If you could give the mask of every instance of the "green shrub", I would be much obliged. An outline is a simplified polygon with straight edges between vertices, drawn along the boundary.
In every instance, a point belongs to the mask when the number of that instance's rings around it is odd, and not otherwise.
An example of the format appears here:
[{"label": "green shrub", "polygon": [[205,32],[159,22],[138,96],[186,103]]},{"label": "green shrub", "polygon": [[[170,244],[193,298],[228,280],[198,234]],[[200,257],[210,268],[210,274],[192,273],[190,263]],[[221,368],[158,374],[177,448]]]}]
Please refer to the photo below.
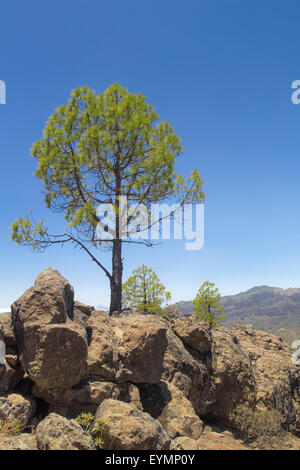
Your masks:
[{"label": "green shrub", "polygon": [[253,410],[247,405],[243,404],[237,406],[230,418],[233,426],[245,443],[255,443],[259,448],[273,447],[279,444],[284,436],[284,432],[282,428],[282,424],[284,420],[279,412],[275,410],[257,409]]},{"label": "green shrub", "polygon": [[98,418],[96,422],[93,426],[92,434],[94,439],[94,442],[97,448],[102,449],[104,445],[106,437],[108,433],[109,429],[109,421],[106,419],[102,418]]},{"label": "green shrub", "polygon": [[87,413],[83,412],[74,420],[86,431],[90,431],[94,420],[94,415],[91,413]]},{"label": "green shrub", "polygon": [[82,412],[75,420],[83,429],[91,435],[94,441],[96,448],[102,449],[104,445],[105,439],[109,429],[109,424],[108,420],[102,418],[98,418],[95,423],[95,416],[91,413]]}]

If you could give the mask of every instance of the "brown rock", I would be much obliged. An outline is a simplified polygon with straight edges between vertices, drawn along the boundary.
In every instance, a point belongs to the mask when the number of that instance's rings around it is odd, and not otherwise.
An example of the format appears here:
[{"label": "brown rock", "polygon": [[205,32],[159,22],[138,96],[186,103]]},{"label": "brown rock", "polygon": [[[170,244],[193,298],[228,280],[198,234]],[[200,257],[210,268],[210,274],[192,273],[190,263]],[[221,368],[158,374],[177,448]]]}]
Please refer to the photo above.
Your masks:
[{"label": "brown rock", "polygon": [[229,423],[229,417],[234,408],[240,403],[247,403],[252,406],[255,402],[255,398],[256,386],[251,363],[247,354],[239,343],[235,335],[231,331],[226,328],[217,328],[212,330],[213,344],[213,377],[212,375],[216,393],[216,398],[210,412],[211,417],[225,423]]},{"label": "brown rock", "polygon": [[211,379],[210,369],[210,362],[205,363],[197,351],[188,351],[181,340],[173,331],[169,330],[167,333],[168,346],[164,358],[164,368],[162,378],[166,382],[171,383],[176,387],[183,392],[184,395],[192,404],[196,413],[201,416],[207,414],[215,400],[214,384]]},{"label": "brown rock", "polygon": [[149,383],[155,383],[159,381],[161,377],[163,364],[163,359],[167,343],[166,338],[166,334],[168,326],[167,322],[153,315],[148,315],[146,322],[144,316],[134,313],[122,314],[118,317],[109,318],[104,312],[100,312],[94,311],[88,322],[88,328],[91,332],[88,359],[88,367],[89,375],[104,378],[118,382]]},{"label": "brown rock", "polygon": [[203,427],[203,423],[198,416],[197,416],[191,403],[183,394],[183,393],[171,384],[165,384],[170,394],[171,399],[164,408],[161,414],[157,418],[172,439],[181,436],[189,437],[194,439],[198,439],[202,433]]},{"label": "brown rock", "polygon": [[36,429],[36,436],[38,448],[40,450],[93,450],[94,446],[93,441],[90,435],[86,433],[76,421],[70,419],[70,421],[63,417],[53,413],[51,413],[42,421],[38,425]]},{"label": "brown rock", "polygon": [[114,334],[110,320],[105,312],[98,311],[94,311],[87,324],[90,335],[90,342],[88,350],[88,372],[90,376],[102,377],[108,380],[113,380],[118,366],[117,361],[117,341]]},{"label": "brown rock", "polygon": [[258,406],[279,411],[289,425],[300,431],[300,415],[299,411],[300,399],[300,367],[292,363],[292,351],[281,339],[274,335],[263,331],[255,330],[251,327],[247,326],[236,326],[231,330],[238,339],[241,346],[250,359],[256,384],[256,401]]},{"label": "brown rock", "polygon": [[139,410],[135,405],[114,400],[108,399],[103,402],[98,409],[96,414],[92,431],[96,436],[95,427],[99,418],[108,420],[109,426],[108,432],[104,437],[104,448],[110,450],[165,450],[169,449],[170,439],[168,435],[159,422],[153,419],[150,415]]},{"label": "brown rock", "polygon": [[211,330],[207,322],[202,321],[195,315],[184,315],[172,321],[172,329],[181,340],[189,346],[199,352],[205,354],[210,352],[212,344],[211,337]]},{"label": "brown rock", "polygon": [[86,375],[87,367],[87,338],[85,329],[71,320],[73,316],[73,289],[68,282],[55,270],[48,268],[38,276],[34,286],[25,292],[12,306],[12,318],[15,335],[17,339],[21,363],[23,369],[39,388],[44,390],[69,388],[78,383]]},{"label": "brown rock", "polygon": [[48,393],[43,390],[39,391],[35,385],[34,390],[35,395],[44,399],[51,404],[50,411],[64,416],[70,418],[75,418],[82,412],[88,412],[95,413],[99,406],[105,399],[110,398],[133,403],[142,410],[142,405],[140,401],[139,392],[138,388],[130,383],[119,384],[103,381],[87,380],[70,389],[64,390],[50,390]]},{"label": "brown rock", "polygon": [[27,450],[31,451],[34,450],[38,450],[37,445],[36,439],[35,435],[31,434],[25,434],[12,435],[0,434],[0,450],[9,451],[7,450],[20,451]]},{"label": "brown rock", "polygon": [[154,315],[149,315],[145,318],[144,316],[132,313],[122,316],[117,319],[112,319],[114,333],[117,338],[119,344],[118,351],[118,369],[116,375],[116,381],[122,382],[126,381],[130,381],[134,383],[155,383],[160,381],[163,369],[163,360],[167,345],[166,335],[168,326],[167,322]]},{"label": "brown rock", "polygon": [[173,439],[179,436],[186,436],[196,439],[202,434],[203,424],[199,417],[197,416],[191,403],[184,395],[184,394],[173,385],[163,382],[156,384],[144,384],[140,386],[140,393],[144,411],[148,412],[151,416],[159,421],[163,426],[171,438]]},{"label": "brown rock", "polygon": [[171,442],[170,449],[175,451],[178,450],[201,450],[201,447],[197,441],[197,440],[185,436],[181,436],[176,438]]},{"label": "brown rock", "polygon": [[83,314],[89,317],[95,309],[93,306],[86,305],[78,301],[74,301],[74,308],[81,311]]},{"label": "brown rock", "polygon": [[39,274],[35,282],[34,286],[27,290],[12,306],[12,321],[18,344],[23,342],[21,340],[24,332],[24,324],[28,328],[31,326],[35,327],[37,323],[43,325],[65,323],[68,317],[72,319],[73,313],[73,306],[74,293],[73,288],[65,278],[64,279],[56,269],[48,268]]},{"label": "brown rock", "polygon": [[4,392],[5,393],[11,391],[13,391],[22,379],[24,375],[24,373],[21,367],[20,366],[14,367],[13,367],[7,362],[4,363],[6,364],[0,365],[0,392]]},{"label": "brown rock", "polygon": [[2,333],[0,333],[0,339],[4,341],[6,345],[6,347],[10,346],[14,346],[16,345],[16,341],[12,325],[12,318],[11,314],[7,313],[8,314],[0,314],[0,332],[2,331]]},{"label": "brown rock", "polygon": [[19,394],[12,393],[4,396],[0,397],[0,419],[6,424],[11,424],[16,425],[19,431],[23,431],[28,425],[31,419],[35,412],[36,407],[34,399],[25,397]]}]

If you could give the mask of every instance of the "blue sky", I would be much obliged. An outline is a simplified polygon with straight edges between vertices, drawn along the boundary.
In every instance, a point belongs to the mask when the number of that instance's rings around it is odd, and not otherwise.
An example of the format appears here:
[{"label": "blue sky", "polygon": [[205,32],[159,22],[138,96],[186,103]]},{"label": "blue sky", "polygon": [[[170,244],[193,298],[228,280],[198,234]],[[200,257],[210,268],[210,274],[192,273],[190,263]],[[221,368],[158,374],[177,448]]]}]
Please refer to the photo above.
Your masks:
[{"label": "blue sky", "polygon": [[[28,209],[32,209],[37,218],[44,218],[54,231],[60,219],[45,208],[41,194],[42,188],[39,180],[32,176],[36,162],[30,155],[31,144],[40,138],[45,122],[57,106],[66,102],[72,89],[85,84],[100,92],[116,81],[134,92],[142,92],[160,115],[171,123],[182,140],[186,152],[178,163],[178,169],[185,174],[196,167],[205,181],[205,246],[200,252],[187,252],[182,241],[167,241],[155,248],[127,247],[124,254],[125,277],[140,264],[145,263],[154,269],[171,292],[174,301],[193,298],[204,279],[215,282],[222,294],[233,294],[256,285],[267,284],[281,287],[300,286],[300,223],[299,212],[300,190],[300,107],[291,103],[291,83],[300,78],[299,50],[300,46],[299,23],[300,5],[297,1],[231,0],[125,0],[1,0],[1,47],[0,78],[7,84],[7,105],[0,105],[1,243],[0,308],[5,308],[30,286],[39,272],[48,266],[54,266],[73,283],[77,299],[96,305],[109,304],[109,287],[105,276],[82,252],[67,248],[52,248],[43,254],[36,254],[9,241],[10,223]],[[109,267],[110,254],[99,252],[99,257]]]}]

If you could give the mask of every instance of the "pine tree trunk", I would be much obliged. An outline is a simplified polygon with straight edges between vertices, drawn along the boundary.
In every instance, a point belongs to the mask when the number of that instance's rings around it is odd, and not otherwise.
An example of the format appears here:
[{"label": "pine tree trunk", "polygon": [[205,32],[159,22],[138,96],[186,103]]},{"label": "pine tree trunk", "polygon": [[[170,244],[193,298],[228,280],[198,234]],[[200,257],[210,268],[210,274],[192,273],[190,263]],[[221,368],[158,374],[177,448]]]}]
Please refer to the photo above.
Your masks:
[{"label": "pine tree trunk", "polygon": [[114,311],[122,311],[122,274],[123,270],[122,257],[122,240],[117,239],[113,241],[112,267],[112,277],[110,281],[111,293],[111,297],[109,313],[111,316]]},{"label": "pine tree trunk", "polygon": [[115,167],[116,194],[115,205],[116,212],[115,217],[115,237],[117,237],[113,240],[112,259],[112,276],[110,280],[111,294],[111,299],[109,313],[111,316],[114,311],[122,311],[122,274],[123,270],[122,257],[122,241],[120,231],[120,207],[121,185],[121,177],[120,172],[119,161],[117,160]]}]

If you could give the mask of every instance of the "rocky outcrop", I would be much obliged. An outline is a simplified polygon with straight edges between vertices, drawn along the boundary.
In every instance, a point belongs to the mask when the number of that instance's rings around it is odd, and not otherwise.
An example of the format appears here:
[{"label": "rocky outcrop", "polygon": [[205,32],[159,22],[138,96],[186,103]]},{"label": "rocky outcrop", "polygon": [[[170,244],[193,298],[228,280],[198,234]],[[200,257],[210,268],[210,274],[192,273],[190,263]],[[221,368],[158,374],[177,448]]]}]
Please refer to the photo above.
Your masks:
[{"label": "rocky outcrop", "polygon": [[104,446],[106,449],[121,450],[161,450],[168,449],[170,444],[170,439],[167,433],[158,421],[153,419],[149,414],[141,411],[133,404],[126,403],[115,400],[109,399],[103,402],[98,409],[95,416],[95,423],[92,431],[97,436],[96,427],[98,419],[106,419],[109,423],[109,428],[107,433],[104,437]]},{"label": "rocky outcrop", "polygon": [[126,402],[135,404],[138,408],[142,409],[138,387],[130,383],[125,383],[119,384],[111,382],[95,380],[86,380],[71,389],[44,392],[40,391],[35,385],[34,390],[35,395],[44,399],[50,404],[49,410],[60,414],[69,418],[75,418],[82,412],[88,412],[95,413],[101,403],[106,399],[110,398]]},{"label": "rocky outcrop", "polygon": [[22,368],[41,390],[45,390],[69,388],[77,384],[86,376],[87,366],[87,337],[85,329],[73,321],[73,300],[74,294],[73,289],[68,282],[55,270],[49,268],[39,275],[34,286],[25,292],[12,306],[12,320],[15,336],[17,340]]},{"label": "rocky outcrop", "polygon": [[277,410],[283,418],[285,430],[300,434],[300,367],[292,363],[292,350],[277,337],[246,326],[210,329],[208,325],[192,315],[167,319],[152,315],[143,315],[130,310],[109,316],[104,312],[74,301],[73,287],[57,271],[50,268],[39,275],[33,287],[27,290],[12,306],[12,315],[0,315],[0,340],[5,342],[5,356],[0,363],[0,421],[18,423],[18,432],[35,430],[36,435],[18,434],[14,445],[12,437],[0,429],[0,447],[52,449],[94,449],[92,436],[84,431],[73,419],[83,412],[94,413],[93,438],[97,437],[97,420],[108,420],[109,426],[104,441],[104,449],[172,449],[176,450],[225,448],[244,449],[244,445],[226,430],[221,432],[208,428],[207,423],[229,428],[231,424],[231,412],[241,403],[270,410]]},{"label": "rocky outcrop", "polygon": [[181,340],[186,344],[195,350],[201,353],[207,354],[211,352],[212,341],[211,336],[211,330],[208,324],[204,322],[199,320],[196,315],[188,315],[177,318],[172,321],[172,329]]},{"label": "rocky outcrop", "polygon": [[183,394],[183,393],[171,384],[166,384],[167,391],[170,395],[170,400],[163,409],[162,413],[157,418],[172,439],[182,436],[198,439],[202,433],[203,427],[203,423],[199,417],[197,416],[191,403]]},{"label": "rocky outcrop", "polygon": [[203,427],[203,423],[195,411],[190,401],[185,397],[183,393],[172,384],[160,381],[158,384],[144,384],[140,387],[140,393],[143,409],[160,422],[166,430],[171,438],[173,439],[179,436],[185,436],[197,439],[201,435]]},{"label": "rocky outcrop", "polygon": [[73,420],[68,420],[63,417],[53,413],[51,413],[42,421],[38,425],[36,429],[36,435],[37,445],[39,450],[94,450],[94,444],[91,436],[85,432],[83,430],[80,425]]},{"label": "rocky outcrop", "polygon": [[167,333],[168,344],[164,358],[164,362],[162,378],[165,382],[171,383],[183,392],[184,396],[191,402],[197,414],[201,416],[208,413],[215,399],[215,395],[214,384],[211,379],[210,366],[211,358],[203,358],[197,351],[187,347],[170,328]]},{"label": "rocky outcrop", "polygon": [[221,421],[228,424],[230,415],[235,407],[240,403],[246,403],[252,406],[255,404],[256,396],[256,382],[252,365],[247,353],[241,346],[234,332],[222,327],[223,328],[217,328],[212,331],[213,346],[212,351],[212,380],[214,385],[215,395],[215,400],[208,413],[213,420]]},{"label": "rocky outcrop", "polygon": [[255,379],[256,389],[255,399],[258,406],[277,410],[285,420],[286,424],[292,425],[293,430],[300,434],[300,412],[299,407],[300,399],[300,369],[299,365],[293,364],[291,360],[291,350],[281,339],[274,335],[261,331],[252,329],[252,327],[239,325],[233,328],[233,332],[239,342],[240,346],[249,358]]},{"label": "rocky outcrop", "polygon": [[166,336],[168,328],[167,322],[153,315],[147,315],[147,322],[144,317],[136,313],[109,318],[104,312],[99,312],[95,311],[88,322],[88,327],[91,332],[91,341],[89,346],[88,359],[88,367],[89,375],[96,376],[119,382],[124,382],[129,381],[133,383],[155,383],[159,381],[162,374],[164,354],[167,346],[167,341]]}]

